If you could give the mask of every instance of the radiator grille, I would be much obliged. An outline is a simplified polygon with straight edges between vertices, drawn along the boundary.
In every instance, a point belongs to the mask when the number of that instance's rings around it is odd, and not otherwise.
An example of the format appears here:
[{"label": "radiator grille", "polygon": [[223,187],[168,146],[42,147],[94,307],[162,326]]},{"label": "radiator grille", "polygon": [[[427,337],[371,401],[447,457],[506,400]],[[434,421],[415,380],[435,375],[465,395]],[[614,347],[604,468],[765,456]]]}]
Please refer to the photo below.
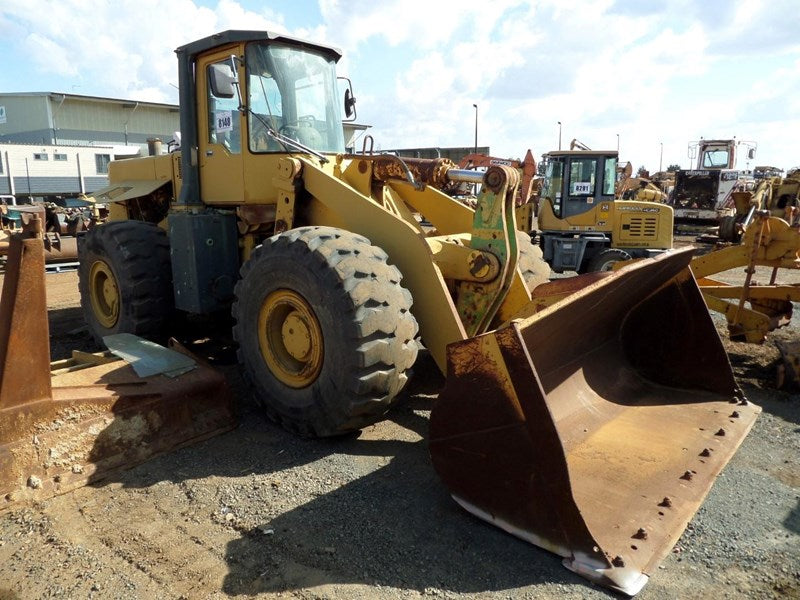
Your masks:
[{"label": "radiator grille", "polygon": [[654,239],[657,235],[657,227],[658,219],[654,216],[626,216],[623,222],[622,228],[622,232],[625,237],[632,239]]}]

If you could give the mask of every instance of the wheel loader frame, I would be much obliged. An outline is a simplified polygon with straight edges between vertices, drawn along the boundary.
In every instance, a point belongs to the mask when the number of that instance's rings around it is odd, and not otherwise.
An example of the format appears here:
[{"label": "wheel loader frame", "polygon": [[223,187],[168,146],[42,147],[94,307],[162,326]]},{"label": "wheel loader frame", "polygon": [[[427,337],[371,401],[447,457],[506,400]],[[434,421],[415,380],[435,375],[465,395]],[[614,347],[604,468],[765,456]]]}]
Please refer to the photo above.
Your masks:
[{"label": "wheel loader frame", "polygon": [[[521,239],[514,224],[519,173],[503,165],[493,165],[484,173],[459,170],[450,161],[402,159],[388,154],[346,154],[315,134],[292,99],[281,103],[292,122],[275,125],[274,102],[266,117],[252,108],[251,77],[282,79],[274,85],[296,91],[316,74],[331,84],[332,66],[340,56],[334,49],[261,32],[225,32],[179,48],[182,145],[179,159],[176,155],[117,162],[110,165],[110,186],[103,194],[117,197],[113,218],[150,220],[168,231],[168,237],[183,247],[172,249],[175,306],[203,310],[226,307],[229,271],[213,266],[202,248],[212,248],[225,258],[218,265],[243,264],[236,289],[253,301],[234,300],[234,338],[247,341],[238,352],[257,366],[244,374],[257,378],[269,362],[260,344],[264,338],[282,340],[284,326],[293,346],[286,354],[298,357],[305,351],[289,321],[305,321],[310,338],[324,338],[323,322],[312,318],[314,308],[284,277],[285,290],[279,292],[290,299],[283,325],[268,308],[279,304],[273,289],[260,288],[271,247],[300,247],[304,258],[314,253],[353,253],[325,240],[359,237],[358,246],[391,263],[393,286],[403,285],[420,337],[441,370],[448,373],[447,387],[432,411],[431,457],[442,478],[463,506],[528,540],[568,557],[568,566],[587,578],[633,595],[691,518],[719,471],[735,452],[759,410],[744,400],[707,314],[697,315],[701,296],[687,268],[688,253],[677,253],[597,278],[580,279],[565,298],[564,289],[546,284],[535,287],[536,302],[520,268]],[[635,494],[637,510],[627,516],[650,526],[651,543],[634,544],[632,555],[627,533],[631,522],[613,524],[606,518],[615,510],[598,507],[593,499],[614,493],[615,506],[627,507]],[[283,74],[276,53],[269,68],[248,63],[248,45],[275,44],[299,60],[287,61]],[[482,184],[475,210],[439,191],[449,181]],[[297,89],[288,83],[294,66],[310,53],[317,70]],[[684,448],[704,445],[716,452],[707,469],[687,462]],[[360,278],[372,283],[379,278],[372,272],[349,273],[328,278],[342,286]],[[676,443],[664,437],[653,454],[648,447],[652,431],[662,431],[666,422]],[[252,140],[260,123],[270,141],[283,149],[266,151]],[[675,314],[675,320],[692,330],[675,337],[671,324],[652,315]],[[658,502],[671,493],[676,499],[674,511],[660,520]],[[229,225],[194,224],[217,219],[236,225],[237,243],[220,232]],[[328,101],[324,127],[338,126],[339,107]],[[239,108],[215,113],[214,100],[239,98]],[[215,134],[229,133],[238,124],[241,144],[228,146]],[[474,487],[476,470],[488,471],[493,485]],[[255,343],[245,330],[260,332],[264,323],[275,325]],[[638,486],[640,471],[648,466],[646,496]],[[724,444],[708,432],[715,428],[728,431]],[[351,297],[355,310],[378,310]],[[741,406],[735,418],[726,411],[728,402]],[[547,523],[531,516],[549,507]],[[321,352],[307,352],[316,368]],[[715,365],[714,376],[696,365]],[[619,439],[632,440],[622,454]],[[417,344],[412,337],[391,342]],[[317,382],[301,379],[308,390]],[[702,350],[704,363],[692,360]]]}]

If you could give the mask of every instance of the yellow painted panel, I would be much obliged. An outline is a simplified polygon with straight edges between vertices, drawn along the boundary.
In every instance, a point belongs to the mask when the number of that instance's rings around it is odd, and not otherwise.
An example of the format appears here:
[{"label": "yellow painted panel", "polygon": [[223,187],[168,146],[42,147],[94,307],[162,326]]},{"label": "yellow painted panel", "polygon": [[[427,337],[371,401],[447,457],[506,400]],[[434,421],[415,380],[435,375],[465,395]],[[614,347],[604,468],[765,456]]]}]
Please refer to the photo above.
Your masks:
[{"label": "yellow painted panel", "polygon": [[446,347],[448,343],[465,339],[466,334],[459,318],[442,274],[434,263],[427,241],[413,226],[387,211],[340,180],[329,175],[307,158],[303,157],[303,176],[306,188],[324,208],[315,209],[310,212],[318,218],[329,217],[329,222],[316,224],[332,224],[365,236],[374,244],[385,250],[389,256],[389,262],[396,265],[404,276],[403,285],[410,290],[413,298],[412,312],[420,324],[423,341],[444,373],[446,366]]}]

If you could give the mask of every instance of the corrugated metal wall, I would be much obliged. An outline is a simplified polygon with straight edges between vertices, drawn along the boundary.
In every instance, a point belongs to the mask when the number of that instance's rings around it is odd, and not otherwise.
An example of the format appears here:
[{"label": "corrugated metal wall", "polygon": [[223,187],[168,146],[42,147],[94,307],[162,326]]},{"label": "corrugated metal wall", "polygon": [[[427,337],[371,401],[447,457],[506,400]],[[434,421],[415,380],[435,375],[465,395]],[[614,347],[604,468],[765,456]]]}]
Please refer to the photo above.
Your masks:
[{"label": "corrugated metal wall", "polygon": [[145,152],[147,138],[158,137],[166,143],[179,128],[179,115],[177,106],[140,103],[129,101],[67,95],[34,93],[28,94],[0,94],[0,105],[6,108],[6,123],[0,123],[0,142],[88,145],[97,143],[136,144]]},{"label": "corrugated metal wall", "polygon": [[6,122],[0,124],[0,140],[5,139],[9,136],[30,134],[34,136],[29,141],[41,143],[43,133],[49,141],[52,134],[48,112],[48,97],[43,95],[18,96],[14,95],[0,95],[0,105],[5,106]]},{"label": "corrugated metal wall", "polygon": [[128,142],[133,135],[145,143],[147,138],[155,136],[169,139],[179,127],[179,116],[177,111],[164,107],[157,107],[139,104],[132,102],[123,104],[117,103],[104,103],[100,101],[75,101],[68,98],[58,112],[54,114],[59,142],[64,143],[65,139],[76,138],[83,132],[88,135],[83,138],[97,141],[113,141],[117,143],[124,143],[127,130]]}]

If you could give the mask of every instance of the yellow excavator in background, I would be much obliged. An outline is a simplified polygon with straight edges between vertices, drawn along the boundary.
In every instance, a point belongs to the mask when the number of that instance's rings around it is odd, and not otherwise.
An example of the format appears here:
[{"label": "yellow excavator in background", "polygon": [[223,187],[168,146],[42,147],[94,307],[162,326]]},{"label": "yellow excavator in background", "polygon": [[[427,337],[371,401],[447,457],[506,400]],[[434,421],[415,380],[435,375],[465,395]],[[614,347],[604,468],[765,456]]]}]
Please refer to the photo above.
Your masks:
[{"label": "yellow excavator in background", "polygon": [[616,197],[617,151],[580,150],[552,151],[545,155],[545,174],[541,190],[537,219],[538,235],[544,258],[555,272],[574,271],[581,273],[607,271],[613,268],[614,263],[631,259],[651,257],[672,248],[673,211],[671,207],[654,202],[623,200]]},{"label": "yellow excavator in background", "polygon": [[[436,471],[462,507],[511,533],[563,556],[566,567],[600,584],[632,595],[638,592],[668,552],[760,412],[744,398],[688,266],[691,253],[673,252],[609,273],[570,280],[574,292],[545,309],[535,299],[558,293],[558,286],[542,278],[533,244],[515,225],[518,171],[495,164],[482,173],[457,169],[448,161],[402,159],[393,155],[345,153],[341,117],[354,117],[354,98],[349,85],[340,103],[335,66],[340,56],[337,49],[268,32],[227,31],[178,47],[181,149],[170,154],[110,163],[109,187],[94,196],[111,207],[109,221],[79,237],[81,303],[90,331],[100,341],[126,334],[159,339],[168,336],[176,315],[231,311],[238,358],[247,383],[271,419],[302,436],[328,436],[356,430],[381,418],[401,395],[421,341],[447,378],[430,416],[430,453]],[[632,240],[625,248],[651,248],[650,235],[663,236],[660,206],[616,203],[613,198],[596,202],[601,213],[616,215],[613,243]],[[615,156],[580,179],[566,177],[570,197],[550,197],[569,218],[573,193],[587,206],[597,190],[613,189]],[[33,418],[24,431],[0,427],[0,462],[14,460],[10,446],[29,442],[39,424]],[[474,210],[440,192],[441,185],[456,180],[481,184]],[[16,465],[15,473],[35,472],[40,482],[62,476],[49,464]],[[35,402],[20,394],[1,408],[8,423]],[[27,484],[23,477],[0,479],[1,492]],[[188,401],[181,414],[203,420]],[[148,440],[132,440],[140,455]],[[565,173],[584,173],[582,161]]]}]

